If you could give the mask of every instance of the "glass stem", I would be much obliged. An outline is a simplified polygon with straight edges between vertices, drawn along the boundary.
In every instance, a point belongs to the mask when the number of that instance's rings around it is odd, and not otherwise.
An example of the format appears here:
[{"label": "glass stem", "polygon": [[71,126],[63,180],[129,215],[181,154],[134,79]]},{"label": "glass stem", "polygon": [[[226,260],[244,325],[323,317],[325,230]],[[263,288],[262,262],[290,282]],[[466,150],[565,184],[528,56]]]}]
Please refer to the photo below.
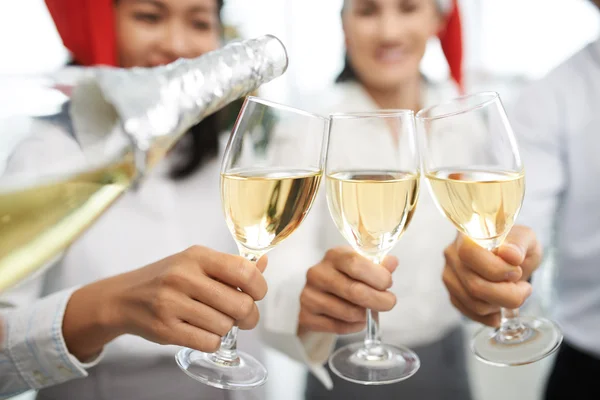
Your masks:
[{"label": "glass stem", "polygon": [[[366,335],[364,341],[364,345],[365,357],[369,359],[381,359],[385,357],[385,355],[381,347],[381,336],[379,326],[378,313],[374,312],[370,309],[366,309],[366,314],[367,322]],[[377,264],[381,264],[384,257],[380,256],[381,257],[372,257],[371,260]]]},{"label": "glass stem", "polygon": [[[501,308],[501,323],[496,340],[501,343],[506,344],[516,344],[521,343],[529,339],[533,332],[525,325],[521,322],[520,317],[519,308],[511,309]],[[490,251],[495,252],[500,245],[500,242],[495,241],[493,242],[484,244]]]},{"label": "glass stem", "polygon": [[526,334],[527,328],[520,320],[519,309],[511,309],[501,308],[501,324],[499,330],[503,342],[519,342],[523,340]]},{"label": "glass stem", "polygon": [[[238,326],[234,325],[232,329],[222,338],[219,350],[213,354],[212,359],[213,362],[226,366],[239,366],[240,362],[237,352],[237,337],[239,330]],[[240,250],[240,255],[252,262],[257,262],[260,257],[256,255],[241,251]]]},{"label": "glass stem", "polygon": [[367,327],[366,336],[364,340],[365,349],[369,350],[380,345],[381,341],[378,322],[376,313],[369,309],[366,310],[367,322]]},{"label": "glass stem", "polygon": [[237,326],[233,326],[233,328],[222,338],[220,347],[218,351],[214,354],[213,361],[214,361],[220,364],[231,366],[235,366],[239,365],[240,361],[237,352],[237,336],[239,328]]},{"label": "glass stem", "polygon": [[521,324],[519,320],[519,309],[511,309],[501,308],[501,327],[505,329],[505,330],[517,328]]}]

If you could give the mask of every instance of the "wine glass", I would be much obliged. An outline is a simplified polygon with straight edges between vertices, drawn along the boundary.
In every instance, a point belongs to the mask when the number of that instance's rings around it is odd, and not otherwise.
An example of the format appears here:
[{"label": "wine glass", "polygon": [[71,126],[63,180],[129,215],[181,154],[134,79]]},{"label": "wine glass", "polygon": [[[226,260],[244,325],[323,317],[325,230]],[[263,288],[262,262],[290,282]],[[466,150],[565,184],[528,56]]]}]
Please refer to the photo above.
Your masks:
[{"label": "wine glass", "polygon": [[[419,191],[420,169],[415,136],[414,113],[407,110],[391,110],[363,113],[331,114],[326,167],[326,185],[329,210],[335,224],[342,235],[359,254],[379,264],[392,249],[408,226],[415,211]],[[367,330],[364,342],[353,343],[336,350],[329,359],[329,365],[332,371],[342,378],[355,383],[370,385],[388,384],[404,380],[415,374],[421,365],[417,355],[408,348],[383,343],[380,336],[378,318],[374,312],[367,310]]]},{"label": "wine glass", "polygon": [[[254,97],[248,97],[245,101],[228,143],[221,167],[221,191],[223,207],[227,224],[238,247],[240,255],[254,262],[290,235],[306,217],[315,199],[321,180],[327,136],[328,119],[323,117]],[[236,350],[237,329],[235,325],[222,340],[220,349],[212,354],[184,348],[176,356],[177,363],[189,376],[208,385],[224,389],[251,389],[264,384],[267,378],[267,372],[264,366],[250,355]]]},{"label": "wine glass", "polygon": [[[458,230],[489,251],[493,251],[500,246],[513,226],[521,208],[525,191],[525,173],[515,138],[498,93],[485,92],[458,98],[447,103],[422,110],[416,115],[422,151],[423,167],[431,191],[439,209],[455,226]],[[562,335],[556,324],[546,319],[534,317],[520,317],[518,309],[511,310],[503,308],[500,328],[482,328],[474,337],[471,346],[476,357],[482,361],[496,366],[511,366],[528,364],[540,360],[557,350],[562,340]]]}]

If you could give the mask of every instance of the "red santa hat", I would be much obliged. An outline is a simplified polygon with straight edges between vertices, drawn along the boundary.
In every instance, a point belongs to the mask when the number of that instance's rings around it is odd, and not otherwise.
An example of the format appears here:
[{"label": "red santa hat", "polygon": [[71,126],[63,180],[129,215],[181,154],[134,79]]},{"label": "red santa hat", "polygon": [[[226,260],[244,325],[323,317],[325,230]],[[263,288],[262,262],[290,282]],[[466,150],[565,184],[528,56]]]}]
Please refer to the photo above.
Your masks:
[{"label": "red santa hat", "polygon": [[45,0],[48,9],[65,47],[70,51],[75,62],[83,66],[102,65],[117,66],[117,56],[114,11],[114,0]]},{"label": "red santa hat", "polygon": [[438,34],[443,52],[448,63],[450,71],[450,75],[457,84],[461,92],[464,92],[463,71],[463,51],[462,28],[460,10],[458,4],[458,0],[436,0],[439,8],[446,16],[446,23],[444,29]]}]

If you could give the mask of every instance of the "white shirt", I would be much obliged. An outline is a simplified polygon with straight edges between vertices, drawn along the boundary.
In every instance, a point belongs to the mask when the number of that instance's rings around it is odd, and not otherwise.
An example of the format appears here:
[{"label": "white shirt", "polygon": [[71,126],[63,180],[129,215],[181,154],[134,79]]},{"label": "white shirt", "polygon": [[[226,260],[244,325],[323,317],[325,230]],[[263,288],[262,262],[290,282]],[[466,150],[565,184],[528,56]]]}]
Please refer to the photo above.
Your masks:
[{"label": "white shirt", "polygon": [[[174,181],[167,176],[168,164],[163,162],[147,177],[138,191],[128,192],[70,247],[60,262],[41,276],[7,293],[2,293],[2,300],[23,308],[9,314],[7,339],[0,349],[0,397],[13,395],[22,390],[44,388],[40,395],[61,399],[74,398],[76,392],[77,400],[148,399],[211,399],[244,398],[245,393],[232,393],[208,387],[189,378],[177,367],[174,356],[178,349],[174,346],[161,346],[132,335],[121,336],[105,346],[103,357],[92,364],[82,364],[69,354],[62,337],[62,316],[71,293],[75,287],[144,266],[181,251],[194,244],[200,244],[219,251],[237,254],[237,249],[226,225],[220,202],[220,157],[216,157],[205,164],[197,173],[183,181]],[[260,359],[261,355],[257,332],[240,332],[240,343],[238,347]],[[41,301],[35,301],[40,297],[67,289]],[[260,390],[246,395],[261,397]],[[226,147],[222,139],[221,152]]]},{"label": "white shirt", "polygon": [[[456,230],[439,212],[423,181],[422,181],[418,205],[411,224],[390,254],[399,258],[399,266],[393,275],[394,284],[391,290],[397,297],[397,304],[393,310],[379,315],[383,341],[411,346],[426,345],[440,339],[459,324],[460,318],[457,311],[452,307],[440,276],[444,266],[443,250],[456,237]],[[336,228],[328,213],[324,188],[322,187],[315,204],[301,227],[285,242],[269,254],[269,266],[266,273],[270,286],[270,292],[265,302],[262,322],[267,343],[300,361],[307,363],[313,373],[328,387],[332,387],[332,382],[323,366],[335,344],[336,336],[332,334],[312,333],[299,340],[296,335],[300,305],[299,298],[305,282],[306,271],[321,260],[329,248],[348,245]],[[325,115],[333,112],[372,111],[378,108],[360,85],[352,83],[336,84],[312,111]],[[428,106],[456,96],[456,90],[448,85],[427,87],[424,91],[424,105]]]},{"label": "white shirt", "polygon": [[600,358],[600,206],[600,185],[598,181],[600,175],[600,38],[583,49],[543,79],[533,84],[525,90],[508,114],[519,143],[526,172],[526,194],[524,204],[517,223],[531,226],[541,240],[546,250],[554,249],[556,304],[553,311],[553,317],[560,325],[568,342]]}]

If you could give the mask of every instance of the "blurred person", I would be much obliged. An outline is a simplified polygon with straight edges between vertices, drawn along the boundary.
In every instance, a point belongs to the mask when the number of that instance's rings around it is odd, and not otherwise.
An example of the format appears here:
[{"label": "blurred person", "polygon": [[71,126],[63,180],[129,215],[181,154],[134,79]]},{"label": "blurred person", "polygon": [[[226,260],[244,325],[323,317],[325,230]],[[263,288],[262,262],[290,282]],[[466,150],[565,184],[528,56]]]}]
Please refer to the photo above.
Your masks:
[{"label": "blurred person", "polygon": [[[173,356],[178,348],[151,343],[182,345],[206,351],[217,351],[220,337],[237,321],[249,329],[257,323],[258,311],[254,302],[263,296],[267,286],[258,268],[236,256],[229,256],[219,252],[238,254],[222,213],[219,189],[221,151],[224,147],[223,126],[218,114],[213,115],[190,129],[165,160],[155,167],[138,190],[127,193],[68,250],[57,264],[41,276],[2,296],[2,300],[20,308],[6,314],[9,322],[0,356],[0,397],[8,397],[10,390],[40,389],[37,399],[199,399],[228,399],[234,394],[203,385],[189,378],[177,366]],[[65,45],[72,52],[74,64],[79,66],[108,65],[123,67],[152,67],[169,63],[179,58],[193,58],[220,47],[222,30],[220,16],[223,0],[47,0],[47,5]],[[262,357],[255,334],[240,333],[240,345],[257,357]],[[46,134],[56,128],[69,129],[66,108],[64,113],[46,121]],[[238,286],[245,273],[249,280],[242,294],[231,288]],[[5,374],[3,368],[17,366],[13,375]],[[40,160],[12,160],[16,163],[36,163]],[[190,247],[196,243],[202,243],[206,248]],[[41,302],[35,300],[43,296],[50,296]],[[156,263],[170,254],[176,255]]]},{"label": "blurred person", "polygon": [[[600,186],[594,182],[600,174],[600,162],[598,157],[600,120],[600,40],[598,38],[540,80],[528,86],[507,113],[517,138],[526,170],[526,197],[518,220],[521,225],[514,228],[497,255],[491,254],[460,235],[447,249],[444,281],[455,305],[465,316],[490,326],[500,326],[499,307],[515,308],[521,306],[533,290],[527,281],[542,262],[542,248],[553,255],[555,305],[550,312],[564,333],[564,341],[558,353],[546,386],[545,399],[599,399],[600,391],[596,381],[600,371],[600,253]],[[513,281],[505,281],[508,273],[515,275]],[[600,8],[600,0],[593,0],[594,4]]]},{"label": "blurred person", "polygon": [[[444,246],[455,237],[455,230],[441,216],[428,192],[421,189],[417,210],[410,225],[382,267],[360,256],[348,247],[328,215],[324,189],[304,224],[292,238],[270,254],[270,268],[266,275],[272,294],[266,302],[267,311],[261,323],[267,343],[308,366],[311,372],[307,380],[305,399],[357,399],[376,398],[429,399],[470,399],[459,313],[454,310],[441,281]],[[456,96],[460,90],[454,82],[431,83],[420,73],[420,64],[429,40],[439,34],[453,77],[462,84],[462,54],[459,11],[454,1],[420,0],[346,0],[343,7],[342,18],[347,53],[345,65],[334,86],[308,101],[310,110],[324,114],[332,112],[373,111],[381,109],[418,109]],[[379,319],[384,343],[407,345],[421,358],[421,369],[409,379],[397,384],[367,387],[345,381],[333,374],[323,365],[335,347],[363,340],[365,334],[347,335],[365,330],[366,307],[380,312]],[[351,287],[361,287],[353,298]],[[289,277],[277,277],[278,270]]]}]

